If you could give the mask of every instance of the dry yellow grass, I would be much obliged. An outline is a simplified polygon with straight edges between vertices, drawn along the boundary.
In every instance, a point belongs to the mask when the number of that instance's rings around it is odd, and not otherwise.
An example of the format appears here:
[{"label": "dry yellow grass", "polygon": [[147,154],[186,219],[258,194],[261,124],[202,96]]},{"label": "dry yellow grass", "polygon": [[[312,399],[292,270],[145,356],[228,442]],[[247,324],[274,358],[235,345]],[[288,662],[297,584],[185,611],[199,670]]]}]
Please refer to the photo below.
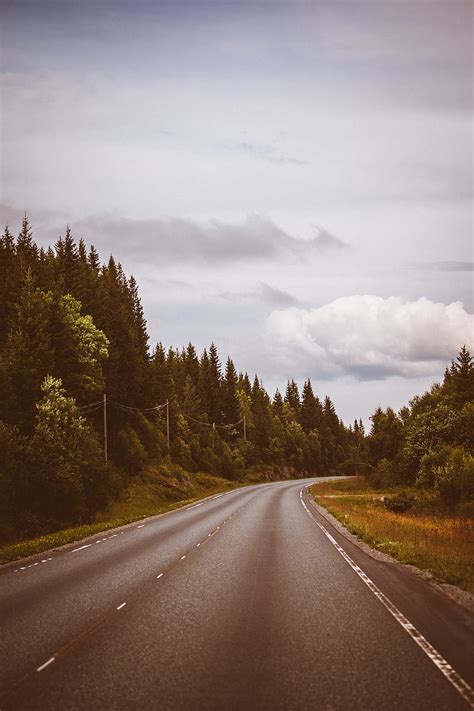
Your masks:
[{"label": "dry yellow grass", "polygon": [[313,486],[312,491],[317,503],[323,506],[352,532],[374,547],[387,553],[404,563],[410,563],[430,572],[440,580],[454,584],[474,593],[474,519],[452,516],[440,512],[432,515],[414,511],[403,513],[395,513],[386,509],[380,500],[382,496],[392,496],[394,492],[379,492],[371,489],[362,478],[337,482],[330,482]]}]

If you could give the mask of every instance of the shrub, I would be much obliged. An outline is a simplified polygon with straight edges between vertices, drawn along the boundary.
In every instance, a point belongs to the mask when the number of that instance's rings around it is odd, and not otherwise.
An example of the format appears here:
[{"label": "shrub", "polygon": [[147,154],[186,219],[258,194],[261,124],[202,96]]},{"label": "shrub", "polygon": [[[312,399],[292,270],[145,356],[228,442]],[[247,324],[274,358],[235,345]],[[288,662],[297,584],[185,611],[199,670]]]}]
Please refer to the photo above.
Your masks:
[{"label": "shrub", "polygon": [[383,459],[378,462],[376,467],[367,472],[367,478],[375,489],[382,489],[391,485],[391,467],[390,463],[387,459]]},{"label": "shrub", "polygon": [[387,498],[383,501],[383,505],[390,511],[397,513],[404,513],[410,509],[414,504],[416,500],[415,496],[409,492],[402,491],[392,497]]},{"label": "shrub", "polygon": [[118,462],[130,473],[139,470],[146,457],[146,451],[135,430],[128,426],[119,431],[116,442],[114,455]]},{"label": "shrub", "polygon": [[437,451],[428,453],[422,457],[419,471],[417,475],[416,482],[417,486],[425,489],[429,489],[433,490],[435,486],[436,472],[439,468],[445,466],[449,455],[452,450],[447,446]]},{"label": "shrub", "polygon": [[471,501],[474,497],[474,457],[461,448],[453,448],[450,452],[444,466],[439,466],[434,468],[435,477],[434,482],[435,488],[443,502],[449,506],[455,505],[462,501]]}]

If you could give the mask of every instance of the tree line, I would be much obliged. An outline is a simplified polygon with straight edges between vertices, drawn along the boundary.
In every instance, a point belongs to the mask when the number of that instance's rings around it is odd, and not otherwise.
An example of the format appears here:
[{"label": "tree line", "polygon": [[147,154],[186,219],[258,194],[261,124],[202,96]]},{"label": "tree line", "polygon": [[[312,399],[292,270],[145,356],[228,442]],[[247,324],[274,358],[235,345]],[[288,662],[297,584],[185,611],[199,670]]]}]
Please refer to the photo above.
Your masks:
[{"label": "tree line", "polygon": [[[371,417],[372,424],[369,436],[361,443],[361,469],[375,486],[382,488],[393,486],[403,486],[414,487],[434,493],[442,504],[449,507],[462,506],[473,514],[472,503],[474,495],[474,360],[464,345],[457,356],[446,369],[441,383],[434,384],[429,391],[412,399],[408,406],[404,407],[397,413],[390,407],[385,410],[379,407]],[[395,505],[409,507],[410,500],[402,497]]]},{"label": "tree line", "polygon": [[[149,462],[169,461],[191,471],[211,472],[234,480],[243,477],[249,468],[265,468],[276,475],[297,476],[352,472],[358,460],[364,435],[361,421],[347,428],[338,416],[330,397],[319,398],[308,379],[300,392],[294,379],[288,382],[285,392],[270,397],[258,376],[238,372],[230,356],[222,365],[215,343],[198,354],[191,342],[184,349],[164,348],[160,342],[150,350],[146,323],[135,279],[127,276],[112,256],[103,264],[95,248],[75,239],[69,228],[53,247],[41,248],[35,243],[27,216],[16,239],[7,227],[0,241],[0,449],[3,461],[0,471],[0,537],[7,538],[20,532],[27,536],[65,524],[86,521]],[[102,446],[103,426],[101,399],[104,391],[111,405],[107,410],[109,463],[105,465]],[[165,410],[154,407],[169,402],[169,447]]]}]

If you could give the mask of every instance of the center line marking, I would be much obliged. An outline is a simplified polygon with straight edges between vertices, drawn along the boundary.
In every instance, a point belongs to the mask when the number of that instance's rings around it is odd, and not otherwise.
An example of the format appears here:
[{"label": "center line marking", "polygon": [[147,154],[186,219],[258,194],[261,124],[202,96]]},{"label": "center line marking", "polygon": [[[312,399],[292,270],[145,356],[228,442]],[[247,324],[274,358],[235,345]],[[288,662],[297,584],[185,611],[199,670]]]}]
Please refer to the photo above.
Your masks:
[{"label": "center line marking", "polygon": [[181,560],[185,559],[186,557],[186,555],[182,555],[184,556],[181,556]]},{"label": "center line marking", "polygon": [[[70,552],[77,552],[82,550],[91,546],[93,544],[87,544],[73,550]],[[41,561],[44,562],[46,561]]]},{"label": "center line marking", "polygon": [[124,602],[115,609],[119,610],[122,609],[126,604],[126,602]]},{"label": "center line marking", "polygon": [[161,573],[155,577],[157,577],[157,579],[158,579],[162,577],[163,575],[163,573]]},{"label": "center line marking", "polygon": [[40,672],[53,662],[55,659],[55,657],[53,656],[39,667],[37,668],[37,672]]}]

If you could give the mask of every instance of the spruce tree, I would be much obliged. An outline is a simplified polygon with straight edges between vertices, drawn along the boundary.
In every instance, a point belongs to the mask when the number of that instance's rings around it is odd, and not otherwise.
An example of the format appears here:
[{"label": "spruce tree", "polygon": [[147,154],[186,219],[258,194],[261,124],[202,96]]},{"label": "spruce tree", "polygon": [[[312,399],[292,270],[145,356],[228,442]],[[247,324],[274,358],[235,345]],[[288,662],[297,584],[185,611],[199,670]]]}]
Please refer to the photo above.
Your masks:
[{"label": "spruce tree", "polygon": [[236,369],[230,357],[228,357],[226,364],[225,373],[223,383],[223,411],[226,425],[235,423],[240,419],[239,414],[239,405],[237,397],[238,378]]},{"label": "spruce tree", "polygon": [[321,404],[319,400],[314,394],[312,388],[311,381],[308,379],[304,384],[302,394],[302,401],[299,416],[299,421],[305,433],[308,434],[312,431],[320,429],[322,422],[323,412]]},{"label": "spruce tree", "polygon": [[292,381],[288,381],[284,400],[289,406],[292,410],[295,418],[298,418],[300,409],[300,399],[298,387],[295,381],[291,380]]}]

